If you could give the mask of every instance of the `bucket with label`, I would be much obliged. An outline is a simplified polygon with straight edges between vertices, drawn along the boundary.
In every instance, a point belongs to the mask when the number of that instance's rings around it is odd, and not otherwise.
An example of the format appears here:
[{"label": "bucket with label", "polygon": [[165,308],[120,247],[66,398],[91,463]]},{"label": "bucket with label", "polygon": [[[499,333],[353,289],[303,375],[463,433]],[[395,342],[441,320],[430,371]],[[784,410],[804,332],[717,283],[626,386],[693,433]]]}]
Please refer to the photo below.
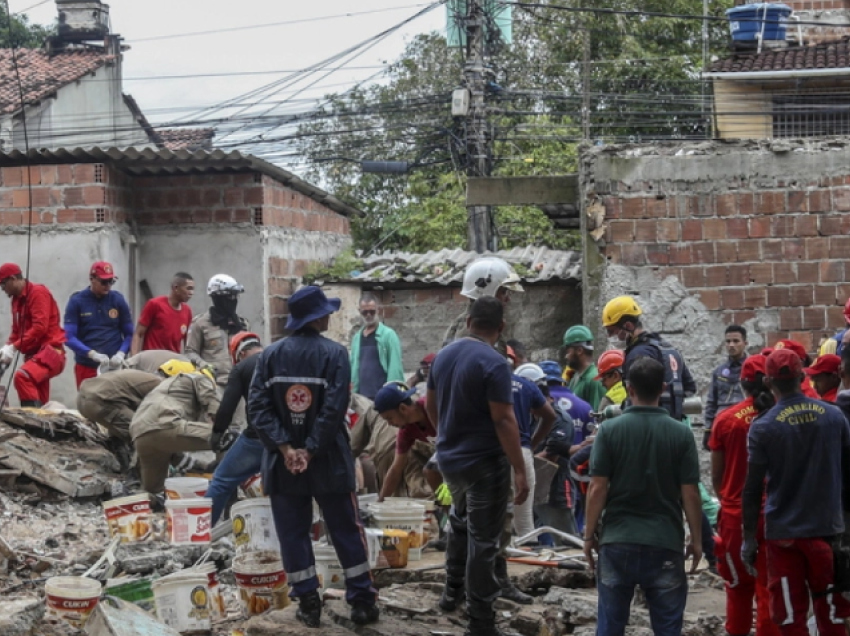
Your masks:
[{"label": "bucket with label", "polygon": [[208,580],[208,588],[210,595],[210,607],[213,618],[224,618],[226,614],[226,608],[225,608],[218,577],[218,571],[215,563],[203,563],[205,564],[193,566],[192,570],[206,575]]},{"label": "bucket with label", "polygon": [[382,551],[382,539],[384,535],[384,531],[376,528],[364,528],[367,542],[369,565],[371,570],[385,569],[389,567],[388,563],[385,556]]},{"label": "bucket with label", "polygon": [[269,610],[282,609],[289,605],[289,587],[279,552],[275,551],[258,551],[235,556],[232,561],[232,569],[239,593],[244,614],[249,617],[264,613]]},{"label": "bucket with label", "polygon": [[84,576],[60,576],[49,578],[45,584],[45,593],[46,603],[49,614],[63,620],[77,629],[82,629],[98,603],[101,593],[101,585],[99,581]]},{"label": "bucket with label", "polygon": [[165,492],[168,499],[187,499],[204,497],[209,486],[209,480],[205,478],[195,477],[172,477],[165,480]]},{"label": "bucket with label", "polygon": [[388,565],[389,568],[406,568],[409,558],[409,533],[403,530],[384,529],[380,540],[381,552]]},{"label": "bucket with label", "polygon": [[212,499],[208,498],[166,500],[165,504],[169,539],[172,545],[200,545],[209,544],[211,540]]},{"label": "bucket with label", "polygon": [[152,530],[152,523],[150,501],[148,493],[140,494],[102,502],[111,537],[120,537],[122,543],[133,543],[151,540]]},{"label": "bucket with label", "polygon": [[280,546],[273,518],[270,500],[264,497],[248,499],[238,502],[231,507],[231,518],[237,554],[266,550],[280,552]]},{"label": "bucket with label", "polygon": [[409,535],[409,560],[420,560],[423,546],[425,510],[425,506],[421,503],[407,501],[398,503],[386,503],[372,504],[370,508],[377,527],[384,530],[393,529],[406,531]]},{"label": "bucket with label", "polygon": [[423,519],[423,532],[421,544],[422,548],[426,546],[433,536],[437,536],[439,529],[438,522],[436,516],[436,502],[430,499],[426,499],[399,497],[386,497],[384,503],[411,503],[425,506],[425,513]]},{"label": "bucket with label", "polygon": [[262,483],[262,475],[258,473],[241,483],[240,487],[245,498],[256,498],[265,496]]},{"label": "bucket with label", "polygon": [[160,578],[152,583],[155,600],[156,614],[159,620],[180,633],[207,632],[211,630],[210,596],[207,575],[193,570],[186,570]]},{"label": "bucket with label", "polygon": [[315,558],[315,566],[320,585],[323,589],[344,589],[345,585],[345,576],[334,547],[324,544],[318,544],[313,546],[313,550]]},{"label": "bucket with label", "polygon": [[109,579],[106,584],[104,592],[106,596],[112,596],[134,604],[146,611],[152,613],[155,611],[154,595],[152,589],[152,578],[147,577],[139,579],[127,580],[126,578],[118,579]]}]

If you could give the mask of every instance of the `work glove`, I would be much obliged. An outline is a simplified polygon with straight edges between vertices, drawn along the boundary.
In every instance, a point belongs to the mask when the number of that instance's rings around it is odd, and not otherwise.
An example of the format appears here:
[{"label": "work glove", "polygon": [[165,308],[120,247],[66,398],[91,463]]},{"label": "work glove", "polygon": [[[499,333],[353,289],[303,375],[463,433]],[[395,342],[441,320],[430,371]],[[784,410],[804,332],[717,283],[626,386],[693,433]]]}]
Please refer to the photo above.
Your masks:
[{"label": "work glove", "polygon": [[743,541],[741,549],[741,559],[747,572],[755,578],[757,574],[755,565],[757,557],[758,547],[757,541],[753,538],[748,539],[746,537]]},{"label": "work glove", "polygon": [[17,353],[17,350],[14,345],[10,344],[5,344],[0,351],[0,363],[1,363],[7,366],[12,363],[14,357]]},{"label": "work glove", "polygon": [[438,504],[442,506],[448,506],[452,504],[452,497],[448,487],[444,482],[437,489],[435,493],[435,499]]},{"label": "work glove", "polygon": [[111,369],[120,369],[125,359],[126,355],[123,351],[118,351],[109,361],[109,365]]},{"label": "work glove", "polygon": [[105,354],[100,353],[92,349],[88,352],[87,357],[98,364],[102,368],[110,365],[110,358]]},{"label": "work glove", "polygon": [[702,443],[703,447],[706,451],[710,451],[709,441],[711,436],[711,429],[709,428],[704,429],[704,430]]},{"label": "work glove", "polygon": [[210,438],[210,445],[211,449],[217,452],[225,452],[231,448],[238,438],[240,433],[232,429],[228,428],[223,431],[213,431]]}]

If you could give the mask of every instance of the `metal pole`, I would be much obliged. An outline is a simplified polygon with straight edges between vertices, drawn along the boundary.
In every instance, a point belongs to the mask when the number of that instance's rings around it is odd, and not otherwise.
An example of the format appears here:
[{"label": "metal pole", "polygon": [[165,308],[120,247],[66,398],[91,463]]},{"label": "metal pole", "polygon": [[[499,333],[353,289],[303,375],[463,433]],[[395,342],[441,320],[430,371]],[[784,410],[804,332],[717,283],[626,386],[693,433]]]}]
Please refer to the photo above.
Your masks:
[{"label": "metal pole", "polygon": [[[491,175],[491,160],[490,143],[485,102],[485,82],[484,59],[485,33],[485,12],[480,0],[467,0],[467,10],[465,24],[467,43],[467,53],[464,71],[464,79],[470,94],[470,106],[466,119],[467,175],[471,177],[486,177]],[[491,238],[492,211],[490,206],[468,206],[468,237],[469,247],[479,253],[489,250]]]}]

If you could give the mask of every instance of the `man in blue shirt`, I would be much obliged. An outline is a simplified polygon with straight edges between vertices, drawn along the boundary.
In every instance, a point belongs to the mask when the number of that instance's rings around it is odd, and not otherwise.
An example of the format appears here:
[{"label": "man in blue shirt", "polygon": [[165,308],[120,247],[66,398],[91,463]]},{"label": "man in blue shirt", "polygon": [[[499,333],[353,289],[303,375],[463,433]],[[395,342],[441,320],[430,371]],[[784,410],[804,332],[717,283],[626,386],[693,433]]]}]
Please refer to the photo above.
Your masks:
[{"label": "man in blue shirt", "polygon": [[95,377],[100,372],[119,368],[131,346],[134,327],[129,305],[121,293],[111,289],[117,279],[110,263],[101,261],[93,264],[90,271],[90,286],[72,295],[65,309],[64,324],[67,341],[65,345],[75,353],[75,374],[77,389],[85,379]]},{"label": "man in blue shirt", "polygon": [[[850,492],[850,428],[841,410],[836,406],[805,396],[801,389],[803,366],[799,356],[790,349],[777,349],[768,356],[766,363],[766,380],[777,399],[776,405],[752,423],[748,433],[748,467],[742,496],[743,540],[740,557],[753,577],[758,550],[766,549],[771,617],[785,635],[807,633],[806,621],[811,600],[819,634],[823,636],[845,635],[844,618],[850,617],[850,603],[833,586],[835,582],[832,540],[843,533],[845,508],[842,496]],[[764,505],[765,545],[757,545],[756,534],[765,488],[768,494]]]},{"label": "man in blue shirt", "polygon": [[511,467],[515,476],[515,505],[522,504],[529,495],[517,421],[514,414],[511,374],[504,358],[493,348],[504,327],[502,302],[488,295],[475,301],[467,318],[468,336],[452,342],[438,353],[429,374],[426,407],[429,418],[438,424],[437,451],[439,466],[453,498],[446,554],[447,579],[440,605],[446,611],[456,608],[466,590],[469,620],[468,635],[473,636],[497,636],[493,603],[502,590],[495,573],[495,563],[507,511]]}]

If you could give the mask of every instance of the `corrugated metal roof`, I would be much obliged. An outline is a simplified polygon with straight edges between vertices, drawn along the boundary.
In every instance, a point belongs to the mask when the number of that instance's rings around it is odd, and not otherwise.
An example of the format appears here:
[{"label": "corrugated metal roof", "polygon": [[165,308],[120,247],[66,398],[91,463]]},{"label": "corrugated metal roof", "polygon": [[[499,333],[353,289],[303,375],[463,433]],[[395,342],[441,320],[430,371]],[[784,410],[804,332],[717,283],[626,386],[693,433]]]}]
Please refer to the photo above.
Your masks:
[{"label": "corrugated metal roof", "polygon": [[182,175],[255,171],[268,176],[288,187],[321,203],[334,211],[347,216],[365,216],[362,211],[341,201],[327,192],[305,181],[286,170],[252,155],[243,155],[237,151],[225,152],[219,149],[211,151],[201,150],[190,151],[185,149],[173,151],[166,149],[140,148],[88,148],[30,149],[27,153],[15,150],[0,154],[0,167],[78,163],[102,163],[109,164],[126,173],[138,176]]},{"label": "corrugated metal roof", "polygon": [[363,259],[363,270],[352,272],[349,278],[340,279],[336,282],[403,283],[425,283],[441,285],[461,283],[467,265],[481,256],[499,256],[516,268],[519,275],[528,283],[548,281],[553,279],[579,281],[581,277],[581,256],[579,252],[554,250],[544,247],[526,247],[483,254],[457,249],[445,249],[421,254],[402,252],[395,252],[369,256]]}]

